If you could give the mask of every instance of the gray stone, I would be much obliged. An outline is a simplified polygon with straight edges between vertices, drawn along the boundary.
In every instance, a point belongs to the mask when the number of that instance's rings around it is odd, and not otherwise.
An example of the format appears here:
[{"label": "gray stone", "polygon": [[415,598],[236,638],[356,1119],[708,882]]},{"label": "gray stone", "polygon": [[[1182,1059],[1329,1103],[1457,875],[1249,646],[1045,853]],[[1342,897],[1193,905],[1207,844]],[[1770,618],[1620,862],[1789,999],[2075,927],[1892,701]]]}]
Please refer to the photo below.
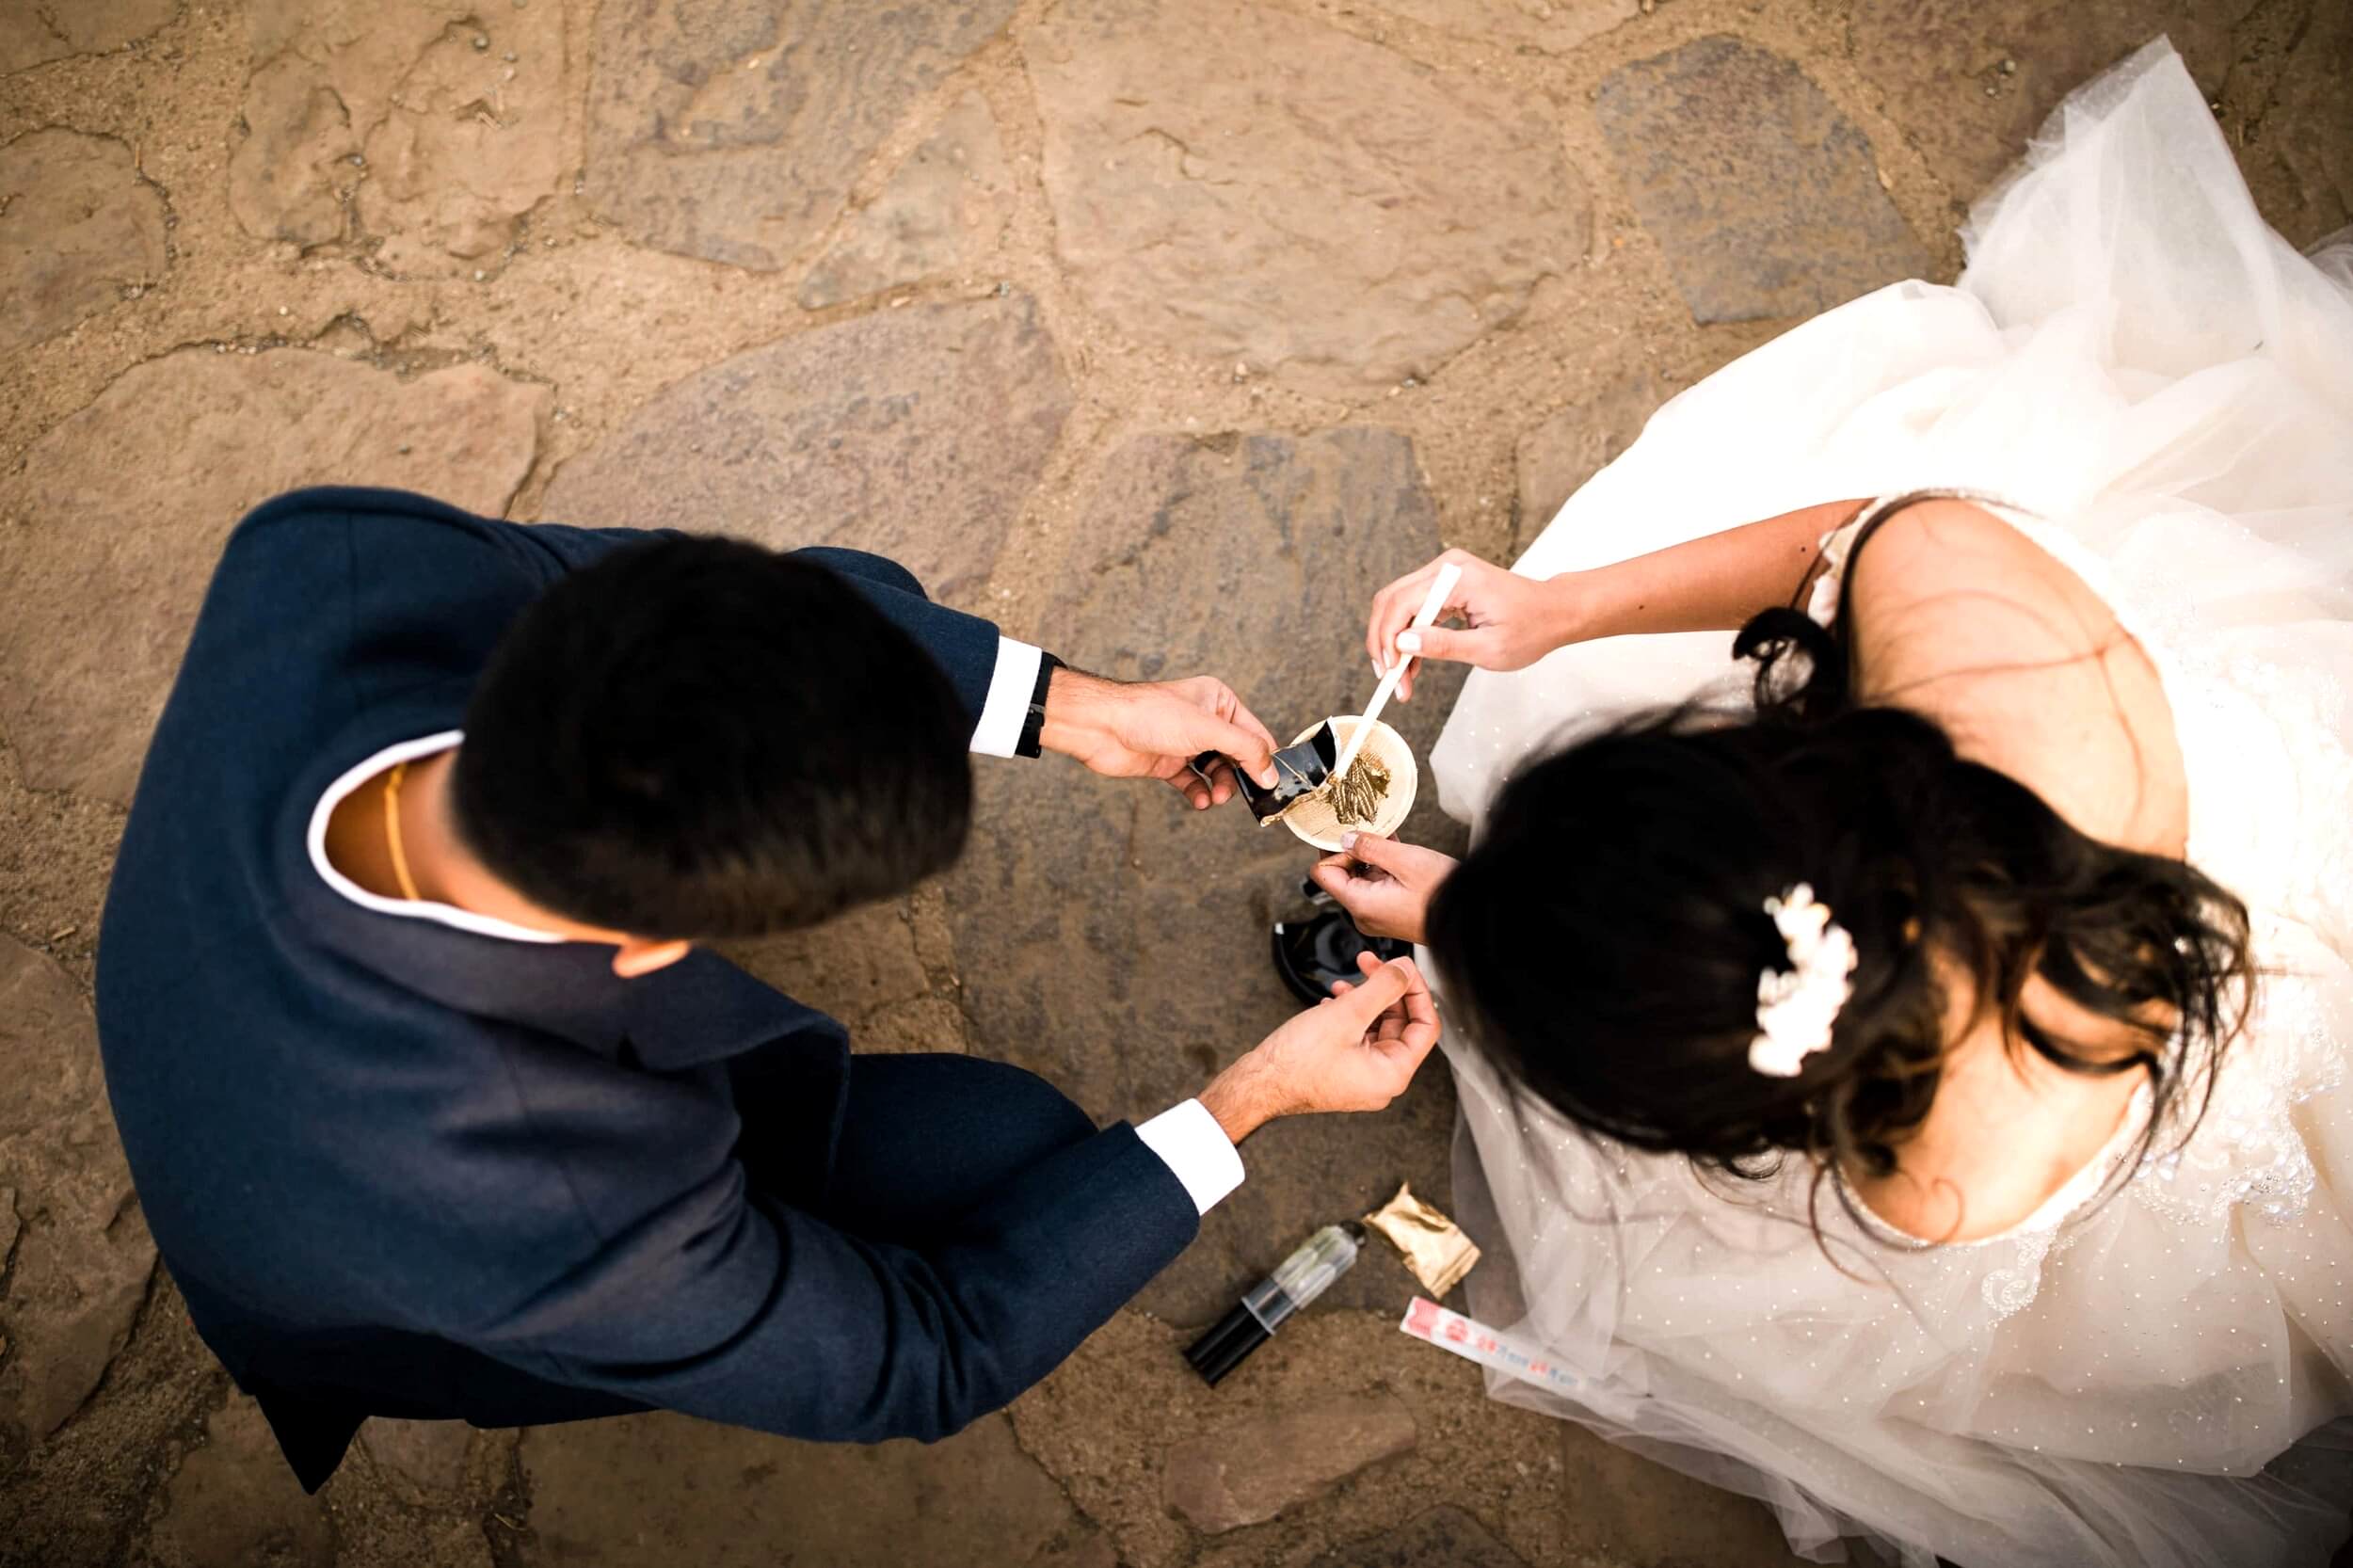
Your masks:
[{"label": "gray stone", "polygon": [[94,1023],[75,984],[48,958],[0,937],[0,1187],[10,1189],[5,1297],[0,1295],[0,1334],[10,1349],[0,1368],[0,1462],[11,1461],[57,1429],[82,1406],[126,1338],[147,1290],[155,1257],[104,1101]]},{"label": "gray stone", "polygon": [[1061,256],[1086,302],[1126,332],[1215,361],[1262,367],[1305,387],[1349,396],[1435,367],[1520,313],[1537,281],[1579,261],[1590,228],[1589,195],[1561,156],[1559,130],[1509,89],[1438,72],[1301,16],[1239,0],[1169,0],[1146,8],[1113,0],[1071,0],[1021,33],[1045,133],[1043,173]]},{"label": "gray stone", "polygon": [[1560,409],[1519,440],[1517,451],[1518,486],[1514,524],[1514,552],[1527,550],[1571,495],[1634,442],[1652,413],[1678,388],[1646,365],[1625,371],[1600,383],[1591,393]]},{"label": "gray stone", "polygon": [[[976,1049],[1037,1070],[1099,1118],[1144,1118],[1183,1099],[1298,1009],[1267,957],[1269,923],[1305,909],[1297,889],[1315,854],[1280,825],[1260,829],[1240,805],[1196,814],[1171,790],[1099,778],[1073,765],[981,769],[972,843],[947,889]],[[1064,561],[1033,632],[1072,664],[1128,680],[1218,675],[1285,741],[1323,717],[1360,711],[1374,682],[1360,629],[1372,592],[1437,553],[1436,514],[1406,437],[1362,425],[1308,435],[1140,436],[1110,453],[1083,506],[1080,545]],[[1143,1305],[1189,1324],[1209,1320],[1319,1225],[1369,1209],[1407,1179],[1443,1202],[1453,1101],[1445,1073],[1426,1070],[1401,1102],[1379,1115],[1291,1117],[1265,1128],[1250,1144],[1251,1181],[1205,1217],[1201,1238],[1145,1290]],[[1459,671],[1441,672],[1390,719],[1423,756],[1446,712]],[[1329,1300],[1392,1306],[1378,1271],[1362,1268],[1335,1286]],[[1445,842],[1428,789],[1406,833]]]},{"label": "gray stone", "polygon": [[1665,253],[1671,272],[1695,319],[1704,323],[1811,315],[1886,283],[1925,273],[1929,259],[1885,193],[1867,140],[1793,63],[1752,43],[1719,34],[1623,68],[1607,77],[1595,95],[1596,114],[1639,217]]},{"label": "gray stone", "polygon": [[104,1091],[89,1006],[68,974],[38,952],[0,936],[0,1148],[6,1148],[34,1130],[51,1126],[95,1103]]},{"label": "gray stone", "polygon": [[546,496],[545,515],[569,522],[712,529],[781,548],[830,543],[879,552],[907,566],[936,598],[968,604],[992,568],[1007,531],[1043,471],[1072,404],[1069,391],[1030,296],[1021,296],[891,312],[839,323],[735,356],[670,388],[634,413],[611,439],[561,470]]},{"label": "gray stone", "polygon": [[312,248],[343,238],[347,227],[345,204],[358,181],[359,136],[344,101],[307,63],[294,56],[281,56],[260,64],[248,79],[242,116],[245,136],[231,157],[229,179],[230,205],[241,227],[257,237]]},{"label": "gray stone", "polygon": [[[1124,1561],[1137,1568],[1308,1568],[1342,1544],[1375,1530],[1401,1529],[1434,1505],[1452,1504],[1484,1522],[1531,1562],[1668,1568],[1653,1560],[1560,1552],[1549,1548],[1562,1502],[1560,1420],[1490,1400],[1476,1367],[1398,1333],[1401,1306],[1414,1288],[1401,1285],[1378,1310],[1333,1310],[1321,1302],[1292,1319],[1238,1371],[1211,1389],[1189,1369],[1179,1353],[1190,1336],[1131,1310],[1121,1312],[1012,1411],[1024,1448],[1063,1480],[1077,1506],[1112,1535]],[[1261,1416],[1355,1399],[1400,1401],[1411,1414],[1418,1436],[1414,1449],[1337,1484],[1271,1521],[1204,1543],[1164,1502],[1170,1449]],[[1699,1552],[1683,1565],[1750,1563],[1737,1554]],[[1443,1558],[1429,1560],[1429,1568],[1452,1568]]]},{"label": "gray stone", "polygon": [[420,1513],[409,1508],[331,1506],[336,1542],[335,1568],[512,1568],[512,1560],[504,1550],[510,1527],[500,1522],[501,1509],[468,1506],[461,1514]]},{"label": "gray stone", "polygon": [[1562,1512],[1564,1545],[1579,1560],[1629,1563],[1643,1568],[1676,1568],[1695,1562],[1739,1563],[1745,1568],[1800,1568],[1801,1560],[1791,1549],[1770,1509],[1757,1499],[1714,1487],[1607,1439],[1573,1421],[1559,1423],[1566,1496]]},{"label": "gray stone", "polygon": [[[2232,25],[2255,8],[2251,0],[1856,0],[1850,23],[1850,42],[1857,68],[1882,94],[1886,109],[1960,203],[1971,200],[2025,150],[2028,138],[2065,94],[2157,36],[2169,36],[2206,91],[2213,94],[2234,67]],[[2328,134],[2342,143],[2342,120]]]},{"label": "gray stone", "polygon": [[[362,142],[368,178],[359,187],[356,210],[362,236],[381,239],[378,263],[395,272],[446,275],[491,263],[517,235],[519,219],[555,193],[568,168],[568,133],[576,122],[577,86],[570,69],[565,6],[543,5],[502,11],[484,8],[478,35],[471,25],[444,26],[403,66],[392,91]],[[472,47],[472,35],[490,39],[487,50]]]},{"label": "gray stone", "polygon": [[[2233,66],[2224,103],[2240,160],[2263,214],[2294,245],[2311,245],[2353,222],[2353,5],[2315,5],[2288,46],[2269,57],[2277,71],[2265,81],[2256,71]],[[2237,111],[2240,99],[2254,104],[2252,111]],[[2245,54],[2239,64],[2253,66]]]},{"label": "gray stone", "polygon": [[869,1054],[916,1052],[970,1054],[969,1024],[955,1002],[948,997],[927,996],[889,1004],[853,1022],[851,1042],[857,1052]]},{"label": "gray stone", "polygon": [[917,953],[904,900],[863,906],[819,926],[754,940],[721,944],[720,952],[760,979],[850,1025],[857,1048],[867,1048],[863,1026],[888,1009],[928,998],[930,982]]},{"label": "gray stone", "polygon": [[1378,8],[1444,30],[1535,48],[1553,54],[1566,53],[1634,18],[1644,9],[1640,0],[1380,0]]},{"label": "gray stone", "polygon": [[32,132],[0,148],[0,351],[21,348],[52,337],[118,299],[124,288],[157,281],[167,269],[165,206],[159,192],[142,181],[131,150],[116,139],[53,128]]},{"label": "gray stone", "polygon": [[1308,1500],[1364,1467],[1412,1450],[1417,1434],[1412,1413],[1399,1400],[1385,1396],[1331,1400],[1288,1409],[1228,1425],[1179,1444],[1170,1451],[1163,1475],[1163,1500],[1200,1530],[1213,1534],[1258,1523]]},{"label": "gray stone", "polygon": [[14,0],[0,8],[0,74],[74,56],[113,50],[152,35],[174,18],[180,8],[180,0]]},{"label": "gray stone", "polygon": [[[129,1336],[153,1272],[155,1249],[135,1209],[126,1169],[113,1189],[126,1214],[112,1234],[69,1197],[35,1214],[18,1240],[7,1296],[0,1299],[0,1337],[8,1340],[13,1359],[0,1372],[0,1458],[13,1460],[65,1424],[88,1400]],[[88,1136],[105,1136],[102,1114],[82,1128]],[[76,1196],[87,1194],[93,1186],[86,1176]]]},{"label": "gray stone", "polygon": [[1120,1568],[1119,1554],[1110,1539],[1092,1526],[1083,1523],[1065,1533],[1058,1542],[1048,1544],[1032,1563],[1029,1568]]},{"label": "gray stone", "polygon": [[149,1543],[152,1555],[180,1568],[328,1568],[334,1559],[334,1543],[321,1501],[304,1494],[284,1460],[258,1404],[234,1395],[226,1408],[207,1419],[204,1445],[187,1457],[168,1484],[163,1514]]},{"label": "gray stone", "polygon": [[473,1429],[461,1420],[408,1420],[378,1416],[368,1419],[359,1435],[361,1446],[405,1500],[421,1506],[448,1502],[459,1493],[465,1480]]},{"label": "gray stone", "polygon": [[1976,199],[2025,150],[2028,140],[2064,96],[2160,35],[2171,41],[2202,91],[2220,105],[2220,121],[2265,217],[2297,247],[2309,245],[2353,219],[2353,10],[2343,4],[2261,5],[2244,0],[1858,0],[1849,24],[1855,62],[1959,206]]},{"label": "gray stone", "polygon": [[2229,67],[2220,94],[2222,121],[2263,215],[2299,248],[2353,223],[2353,6],[2316,4],[2301,8],[2260,7],[2233,36]]},{"label": "gray stone", "polygon": [[[232,206],[243,226],[257,236],[313,247],[344,237],[356,212],[358,239],[379,241],[377,262],[396,273],[450,273],[493,254],[513,239],[517,218],[555,191],[564,165],[568,105],[574,101],[563,7],[501,9],[477,24],[460,0],[261,0],[248,18],[252,61],[243,113],[246,133],[230,164]],[[476,35],[499,45],[476,50]]]},{"label": "gray stone", "polygon": [[1525,1560],[1503,1544],[1472,1515],[1454,1506],[1440,1506],[1417,1516],[1401,1528],[1368,1535],[1337,1547],[1317,1560],[1312,1568],[1526,1568]]},{"label": "gray stone", "polygon": [[479,513],[501,514],[530,467],[547,389],[512,382],[481,365],[460,364],[409,380],[329,355],[292,349],[246,357],[188,349],[136,365],[34,446],[22,474],[0,482],[0,514],[23,521],[0,563],[0,722],[18,750],[27,784],[40,789],[68,788],[125,803],[223,540],[241,516],[263,500],[305,484],[380,485],[423,489]]},{"label": "gray stone", "polygon": [[603,0],[598,11],[588,117],[587,192],[597,210],[640,244],[761,271],[782,267],[838,217],[865,162],[917,101],[1003,27],[1016,0],[941,0],[934,5],[877,7],[852,0],[758,0],[722,7],[689,0]]},{"label": "gray stone", "polygon": [[1059,1488],[1018,1447],[1003,1416],[991,1416],[936,1446],[900,1440],[872,1446],[803,1443],[662,1413],[531,1430],[520,1446],[531,1499],[530,1532],[516,1543],[522,1568],[636,1568],[652,1561],[693,1563],[698,1568],[770,1568],[776,1563],[890,1564],[894,1568],[966,1568],[978,1560],[1013,1568],[1061,1567],[1090,1533]]},{"label": "gray stone", "polygon": [[983,99],[969,94],[952,106],[931,136],[908,158],[875,200],[854,216],[845,233],[814,266],[797,293],[803,306],[818,309],[948,272],[975,254],[1000,231],[1011,184],[997,127]]}]

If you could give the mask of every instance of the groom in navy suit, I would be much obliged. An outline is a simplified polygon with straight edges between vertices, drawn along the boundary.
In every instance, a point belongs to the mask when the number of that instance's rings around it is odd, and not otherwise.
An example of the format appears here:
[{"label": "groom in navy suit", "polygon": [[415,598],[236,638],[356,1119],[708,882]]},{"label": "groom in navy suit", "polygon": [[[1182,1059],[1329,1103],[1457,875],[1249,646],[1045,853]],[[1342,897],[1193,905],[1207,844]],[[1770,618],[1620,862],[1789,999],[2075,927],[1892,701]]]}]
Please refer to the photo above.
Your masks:
[{"label": "groom in navy suit", "polygon": [[1038,1380],[1189,1242],[1203,1212],[1242,1179],[1236,1145],[1267,1118],[1290,1112],[1376,1108],[1402,1088],[1437,1034],[1426,990],[1404,962],[1276,1031],[1190,1100],[1141,1124],[1100,1128],[1045,1082],[1012,1066],[951,1055],[852,1057],[841,1027],[696,945],[808,924],[906,889],[956,857],[969,821],[968,753],[1071,755],[1100,774],[1166,779],[1205,808],[1231,793],[1184,771],[1205,750],[1266,773],[1272,738],[1218,681],[1121,684],[1080,674],[978,618],[931,603],[903,568],[853,551],[771,552],[717,537],[505,524],[399,492],[323,488],[282,497],[248,517],[229,541],[146,761],[109,891],[97,1001],[110,1095],[149,1223],[202,1336],[264,1410],[304,1486],[322,1485],[368,1415],[536,1423],[661,1407],[800,1437],[863,1440],[948,1434]]}]

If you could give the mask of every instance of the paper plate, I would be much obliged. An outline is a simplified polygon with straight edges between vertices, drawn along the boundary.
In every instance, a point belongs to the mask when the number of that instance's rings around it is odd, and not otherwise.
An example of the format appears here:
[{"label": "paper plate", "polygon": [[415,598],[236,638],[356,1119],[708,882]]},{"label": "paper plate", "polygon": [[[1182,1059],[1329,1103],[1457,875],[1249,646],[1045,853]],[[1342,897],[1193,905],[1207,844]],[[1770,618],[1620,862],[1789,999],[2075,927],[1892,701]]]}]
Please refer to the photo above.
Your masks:
[{"label": "paper plate", "polygon": [[[1374,720],[1372,732],[1359,757],[1375,759],[1390,772],[1390,786],[1373,821],[1341,826],[1326,797],[1320,793],[1296,803],[1281,819],[1302,840],[1327,852],[1338,852],[1342,831],[1369,831],[1384,836],[1393,835],[1414,807],[1418,772],[1412,749],[1400,734],[1384,722]],[[1363,721],[1357,716],[1336,716],[1328,720],[1343,751]],[[1295,745],[1315,732],[1312,726],[1290,743]]]}]

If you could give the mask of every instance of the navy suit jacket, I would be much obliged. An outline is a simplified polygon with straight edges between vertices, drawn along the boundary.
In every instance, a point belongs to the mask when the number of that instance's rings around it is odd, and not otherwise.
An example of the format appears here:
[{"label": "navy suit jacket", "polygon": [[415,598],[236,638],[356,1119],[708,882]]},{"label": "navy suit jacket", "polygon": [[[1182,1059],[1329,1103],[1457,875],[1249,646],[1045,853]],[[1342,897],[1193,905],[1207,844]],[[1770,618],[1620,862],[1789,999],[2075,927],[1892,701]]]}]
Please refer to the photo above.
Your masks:
[{"label": "navy suit jacket", "polygon": [[[264,1409],[304,1485],[322,1484],[365,1416],[456,1416],[494,1427],[662,1407],[807,1439],[937,1438],[1008,1400],[1052,1368],[1191,1240],[1198,1217],[1178,1180],[1124,1122],[1082,1140],[984,1193],[945,1237],[920,1249],[853,1237],[795,1208],[775,1189],[821,1191],[843,1104],[848,1048],[841,1026],[709,953],[623,982],[601,946],[517,943],[358,906],[316,875],[305,837],[315,805],[334,778],[391,744],[459,727],[473,682],[509,621],[548,584],[644,532],[505,524],[401,492],[319,488],[277,499],[244,520],[228,543],[145,763],[107,901],[98,971],[98,1016],[110,1095],[149,1224],[203,1337]],[[810,551],[932,652],[976,719],[995,664],[995,627],[934,604],[898,567],[856,552]],[[749,1073],[791,1124],[761,1126],[763,1174],[798,1163],[808,1183],[748,1180],[734,1093]]]}]

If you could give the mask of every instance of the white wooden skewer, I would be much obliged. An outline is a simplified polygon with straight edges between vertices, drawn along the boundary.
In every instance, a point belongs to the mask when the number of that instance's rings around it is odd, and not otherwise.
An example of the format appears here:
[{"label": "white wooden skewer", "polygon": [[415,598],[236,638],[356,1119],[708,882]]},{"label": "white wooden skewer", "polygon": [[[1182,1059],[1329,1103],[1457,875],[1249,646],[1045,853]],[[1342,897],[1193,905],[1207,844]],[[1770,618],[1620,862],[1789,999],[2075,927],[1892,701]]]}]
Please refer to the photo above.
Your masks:
[{"label": "white wooden skewer", "polygon": [[[1372,731],[1373,723],[1394,691],[1411,660],[1390,649],[1397,662],[1382,679],[1371,700],[1329,776],[1335,780],[1344,776]],[[1449,562],[1443,566],[1409,630],[1421,630],[1433,625],[1463,574],[1460,565]]]}]

